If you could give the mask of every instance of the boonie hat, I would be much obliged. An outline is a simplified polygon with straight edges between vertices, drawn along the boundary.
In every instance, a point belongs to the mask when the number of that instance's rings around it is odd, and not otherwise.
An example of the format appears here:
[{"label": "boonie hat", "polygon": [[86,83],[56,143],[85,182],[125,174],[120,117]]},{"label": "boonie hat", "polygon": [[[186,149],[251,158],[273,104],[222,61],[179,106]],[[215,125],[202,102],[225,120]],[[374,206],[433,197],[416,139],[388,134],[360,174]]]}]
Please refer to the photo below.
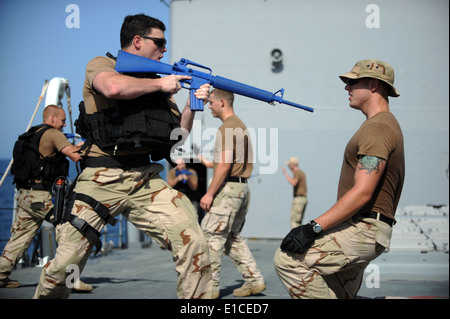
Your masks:
[{"label": "boonie hat", "polygon": [[348,79],[373,78],[378,79],[388,84],[391,88],[388,93],[389,96],[396,97],[401,96],[397,90],[394,86],[394,71],[391,65],[387,63],[380,60],[372,59],[368,59],[366,60],[362,60],[357,62],[354,66],[350,72],[343,74],[339,76],[344,83],[346,83]]},{"label": "boonie hat", "polygon": [[296,157],[293,157],[289,158],[289,160],[285,162],[287,166],[288,165],[291,164],[298,165],[299,161]]}]

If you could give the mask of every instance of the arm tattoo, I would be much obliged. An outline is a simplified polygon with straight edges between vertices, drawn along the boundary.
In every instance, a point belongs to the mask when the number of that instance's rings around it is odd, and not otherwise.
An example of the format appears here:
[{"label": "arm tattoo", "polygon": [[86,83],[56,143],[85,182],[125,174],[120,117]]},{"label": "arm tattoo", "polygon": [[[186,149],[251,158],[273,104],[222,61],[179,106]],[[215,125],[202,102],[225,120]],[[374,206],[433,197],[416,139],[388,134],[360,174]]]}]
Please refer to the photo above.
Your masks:
[{"label": "arm tattoo", "polygon": [[371,172],[379,173],[380,169],[380,167],[382,164],[384,160],[374,156],[361,156],[358,161],[359,162],[358,169],[361,170],[367,170],[366,174],[371,174]]}]

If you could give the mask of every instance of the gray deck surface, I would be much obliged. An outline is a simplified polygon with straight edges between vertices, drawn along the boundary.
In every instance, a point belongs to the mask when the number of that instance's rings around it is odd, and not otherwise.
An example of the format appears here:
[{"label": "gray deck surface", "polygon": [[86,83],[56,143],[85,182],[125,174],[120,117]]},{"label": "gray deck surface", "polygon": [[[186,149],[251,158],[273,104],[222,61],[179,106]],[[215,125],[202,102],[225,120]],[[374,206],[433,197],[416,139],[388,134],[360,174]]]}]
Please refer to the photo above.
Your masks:
[{"label": "gray deck surface", "polygon": [[[81,276],[82,281],[92,284],[94,289],[90,294],[72,293],[70,299],[176,299],[176,276],[170,252],[160,249],[158,245],[154,244],[146,248],[141,248],[141,244],[136,243],[125,249],[115,249],[107,255],[90,258]],[[379,258],[372,262],[379,270],[379,288],[375,287],[372,279],[377,268],[372,268],[366,271],[366,275],[359,293],[359,298],[395,297],[449,298],[448,253],[440,252],[419,253],[415,252],[391,252],[382,254]],[[279,240],[261,240],[247,240],[250,247],[267,283],[267,290],[251,298],[258,299],[290,299],[280,281],[273,266],[273,256],[280,243]],[[22,287],[14,289],[0,289],[0,299],[29,299],[33,296],[42,268],[34,267],[23,268],[19,267],[12,273],[11,278],[20,281]],[[224,256],[222,260],[221,287],[221,298],[228,299],[239,299],[232,295],[233,290],[241,286],[244,282],[228,257]]]}]

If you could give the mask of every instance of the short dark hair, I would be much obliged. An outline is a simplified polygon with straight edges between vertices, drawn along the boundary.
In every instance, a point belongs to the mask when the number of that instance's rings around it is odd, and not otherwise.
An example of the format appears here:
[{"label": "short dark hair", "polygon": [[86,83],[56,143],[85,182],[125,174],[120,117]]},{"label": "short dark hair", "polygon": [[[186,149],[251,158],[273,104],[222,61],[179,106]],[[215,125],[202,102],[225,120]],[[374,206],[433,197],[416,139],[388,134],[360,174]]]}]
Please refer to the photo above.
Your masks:
[{"label": "short dark hair", "polygon": [[155,28],[160,30],[164,32],[166,28],[163,22],[155,18],[153,18],[144,14],[139,14],[135,15],[130,15],[126,16],[122,25],[120,35],[121,48],[125,48],[130,45],[135,35],[145,35],[151,31],[151,29]]},{"label": "short dark hair", "polygon": [[214,94],[215,98],[219,100],[222,99],[226,100],[228,102],[229,106],[233,107],[234,99],[234,94],[231,92],[215,88],[210,92],[210,95]]}]

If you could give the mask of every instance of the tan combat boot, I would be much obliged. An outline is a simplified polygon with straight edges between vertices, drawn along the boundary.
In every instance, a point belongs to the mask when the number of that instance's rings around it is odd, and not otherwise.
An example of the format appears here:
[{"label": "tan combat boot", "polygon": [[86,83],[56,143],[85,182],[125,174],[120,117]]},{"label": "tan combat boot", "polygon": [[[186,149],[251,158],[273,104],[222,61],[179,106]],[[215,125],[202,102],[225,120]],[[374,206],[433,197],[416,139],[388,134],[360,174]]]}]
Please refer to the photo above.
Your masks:
[{"label": "tan combat boot", "polygon": [[73,289],[74,292],[84,293],[88,293],[92,291],[93,289],[92,285],[88,284],[87,284],[83,282],[79,279],[75,282]]},{"label": "tan combat boot", "polygon": [[0,280],[0,288],[18,288],[20,285],[21,284],[17,281],[6,278],[4,279]]},{"label": "tan combat boot", "polygon": [[260,283],[252,284],[245,283],[239,288],[238,288],[233,291],[233,295],[237,297],[244,297],[257,294],[265,290],[266,286],[264,282]]}]

